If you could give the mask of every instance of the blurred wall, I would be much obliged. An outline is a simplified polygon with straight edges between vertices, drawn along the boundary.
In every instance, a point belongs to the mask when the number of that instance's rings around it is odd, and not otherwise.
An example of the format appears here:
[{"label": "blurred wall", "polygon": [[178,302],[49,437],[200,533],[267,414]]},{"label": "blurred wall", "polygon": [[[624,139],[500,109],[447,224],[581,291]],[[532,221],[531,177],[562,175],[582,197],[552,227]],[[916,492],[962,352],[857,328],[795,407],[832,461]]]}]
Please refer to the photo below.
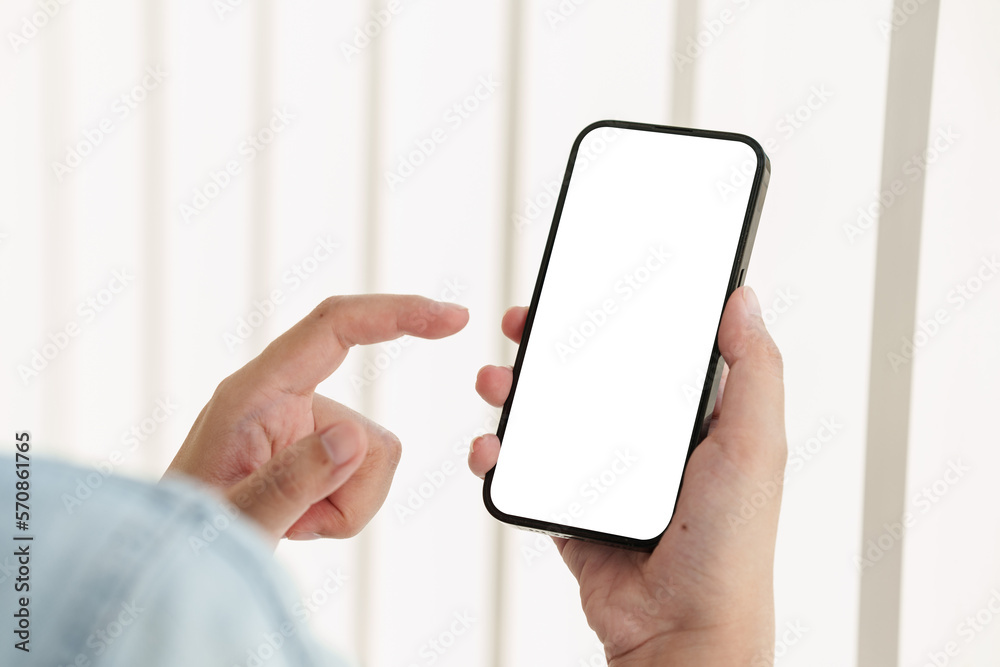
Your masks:
[{"label": "blurred wall", "polygon": [[[860,581],[873,552],[863,538],[866,424],[881,402],[867,392],[873,364],[894,363],[871,352],[878,217],[886,211],[883,148],[890,44],[920,12],[936,11],[936,2],[884,1],[680,0],[681,4],[606,0],[257,2],[6,2],[0,11],[0,272],[0,301],[4,315],[0,421],[5,432],[28,428],[44,451],[92,467],[127,445],[131,450],[115,472],[156,480],[217,384],[328,295],[375,291],[416,293],[461,302],[473,310],[470,326],[453,339],[359,350],[321,389],[330,396],[364,412],[401,436],[406,451],[385,507],[360,538],[341,543],[285,544],[278,550],[307,598],[338,568],[348,581],[309,618],[320,638],[369,665],[597,665],[603,655],[579,608],[578,591],[549,541],[496,525],[481,507],[481,483],[465,470],[466,444],[496,421],[472,390],[479,365],[513,361],[513,348],[498,337],[501,312],[528,301],[570,144],[582,126],[603,117],[747,132],[766,145],[774,171],[749,275],[785,359],[790,456],[776,567],[778,665],[856,664]],[[1000,51],[995,38],[1000,6],[990,0],[941,3],[927,154],[899,166],[900,179],[925,179],[914,335],[899,351],[912,373],[904,506],[914,519],[904,538],[878,548],[902,554],[899,664],[994,665],[1000,657],[1000,629],[987,605],[1000,587],[1000,519],[992,477],[1000,462],[991,410],[997,405],[1000,326],[995,156],[1000,152]],[[449,632],[457,615],[466,629],[441,653],[428,647]]]}]

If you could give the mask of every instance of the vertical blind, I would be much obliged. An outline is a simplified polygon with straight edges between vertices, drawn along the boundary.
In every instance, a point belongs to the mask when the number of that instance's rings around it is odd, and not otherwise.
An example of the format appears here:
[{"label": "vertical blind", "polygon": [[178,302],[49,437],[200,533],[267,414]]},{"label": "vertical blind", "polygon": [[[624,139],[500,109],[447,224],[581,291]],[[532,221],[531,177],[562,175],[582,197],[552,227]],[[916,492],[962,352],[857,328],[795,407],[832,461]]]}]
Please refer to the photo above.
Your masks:
[{"label": "vertical blind", "polygon": [[[473,318],[464,332],[443,341],[404,340],[355,351],[321,390],[382,423],[402,439],[405,453],[384,508],[355,540],[282,545],[278,551],[310,609],[309,626],[325,643],[367,665],[598,665],[604,654],[580,611],[577,587],[548,539],[496,525],[481,505],[481,484],[464,467],[468,442],[497,421],[472,390],[476,371],[484,363],[512,363],[514,348],[498,335],[502,310],[528,301],[571,140],[590,121],[612,118],[744,132],[762,141],[773,162],[773,175],[749,275],[786,362],[789,461],[776,564],[778,665],[900,664],[992,665],[1000,655],[1000,606],[1000,524],[991,477],[1000,460],[990,416],[1000,397],[996,376],[1000,333],[1000,231],[996,210],[1000,53],[995,37],[1000,7],[990,0],[820,3],[785,0],[679,0],[675,3],[596,0],[351,0],[323,3],[8,0],[0,11],[0,300],[4,315],[0,420],[6,433],[28,428],[46,454],[93,468],[125,452],[114,473],[156,480],[217,384],[328,295],[367,292],[415,293],[468,305]],[[897,165],[896,107],[929,118],[926,136]],[[914,244],[915,276],[900,287],[876,280],[879,270],[893,272],[890,237]],[[933,62],[893,63],[901,43],[929,23],[937,36]],[[908,435],[895,450],[869,436],[871,423],[908,423]],[[890,401],[868,387],[885,370],[911,374]],[[880,489],[872,460],[904,472],[899,488]],[[915,303],[911,323],[878,304],[897,298]],[[906,92],[920,77],[933,82],[929,102]],[[913,334],[887,343],[872,333],[900,327]],[[918,189],[917,220],[897,204]],[[874,520],[886,511],[897,513],[903,529]],[[346,582],[332,595],[321,587],[334,574]],[[865,597],[894,581],[898,596]],[[893,218],[897,237],[878,226]]]}]

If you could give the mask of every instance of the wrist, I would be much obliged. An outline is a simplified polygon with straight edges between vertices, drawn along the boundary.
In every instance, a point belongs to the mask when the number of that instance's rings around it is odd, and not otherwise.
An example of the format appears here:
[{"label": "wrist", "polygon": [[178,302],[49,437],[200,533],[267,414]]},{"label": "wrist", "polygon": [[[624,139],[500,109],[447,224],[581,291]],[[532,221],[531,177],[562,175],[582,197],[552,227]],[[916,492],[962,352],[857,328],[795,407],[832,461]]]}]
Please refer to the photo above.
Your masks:
[{"label": "wrist", "polygon": [[687,632],[673,633],[653,638],[625,653],[613,657],[609,660],[608,667],[680,667],[689,665],[700,667],[731,667],[735,666],[760,667],[773,665],[773,631],[756,630],[752,631],[734,629],[730,631],[714,630],[703,632]]}]

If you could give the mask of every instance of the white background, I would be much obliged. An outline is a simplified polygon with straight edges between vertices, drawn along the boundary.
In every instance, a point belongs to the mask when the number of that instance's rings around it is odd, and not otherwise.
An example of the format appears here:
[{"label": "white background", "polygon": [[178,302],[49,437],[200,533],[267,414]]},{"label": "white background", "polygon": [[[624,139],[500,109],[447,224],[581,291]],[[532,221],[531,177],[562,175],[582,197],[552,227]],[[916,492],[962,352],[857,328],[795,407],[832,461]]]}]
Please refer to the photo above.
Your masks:
[{"label": "white background", "polygon": [[[412,343],[360,393],[351,386],[365,356],[355,353],[323,390],[377,419],[400,436],[406,450],[386,507],[360,538],[343,543],[285,545],[278,550],[306,595],[336,566],[348,573],[351,584],[314,618],[315,631],[330,644],[379,666],[419,664],[419,647],[445,630],[456,613],[471,613],[474,623],[436,665],[487,665],[500,644],[505,665],[577,666],[601,655],[581,613],[575,584],[550,546],[535,535],[497,528],[480,504],[481,483],[463,470],[467,442],[495,418],[472,391],[475,372],[485,362],[511,363],[514,350],[498,340],[502,309],[529,297],[554,202],[546,187],[560,178],[571,142],[580,128],[601,117],[670,123],[675,53],[689,44],[675,39],[674,3],[592,0],[582,2],[524,1],[522,27],[510,26],[507,1],[410,0],[361,54],[348,60],[340,49],[383,3],[242,2],[221,17],[210,2],[72,1],[16,51],[9,38],[39,7],[29,0],[7,0],[0,13],[0,298],[5,323],[0,354],[0,433],[27,428],[50,454],[93,466],[121,445],[122,433],[150,416],[159,397],[180,406],[118,470],[153,481],[160,475],[216,384],[327,295],[370,290],[453,296],[473,309],[469,328],[451,340]],[[787,430],[794,469],[786,486],[776,565],[777,622],[808,628],[781,656],[779,665],[853,665],[856,649],[862,496],[876,227],[850,240],[844,230],[879,191],[888,52],[889,1],[703,0],[698,15],[709,22],[728,8],[734,18],[696,57],[693,125],[774,139],[773,174],[749,275],[786,362]],[[959,136],[928,170],[918,295],[918,319],[948,308],[951,319],[915,356],[908,476],[911,498],[959,459],[972,469],[920,518],[905,542],[901,663],[915,666],[955,637],[956,625],[985,605],[1000,580],[1000,517],[993,478],[1000,462],[996,430],[1000,281],[988,282],[959,312],[947,297],[1000,248],[996,203],[1000,52],[995,38],[1000,8],[993,0],[942,3],[931,130],[951,128]],[[238,158],[240,142],[266,124],[276,106],[294,112],[295,121],[188,225],[178,211],[228,160]],[[77,314],[77,303],[98,293],[121,268],[136,279],[35,378],[23,383],[16,369]],[[230,351],[223,337],[273,289],[283,289],[287,299],[245,343]],[[447,138],[406,182],[391,191],[383,175],[438,126]],[[60,183],[50,165],[108,116],[115,130]],[[281,279],[328,234],[341,248],[295,291]],[[159,64],[169,76],[126,119],[118,120],[111,105]],[[1000,656],[1000,622],[992,622],[951,665],[995,664]],[[405,523],[393,509],[432,474],[447,469],[446,480]],[[482,76],[500,83],[457,128],[444,119],[452,105],[475,93]],[[825,419],[839,426],[807,461],[799,451],[820,433]],[[513,265],[504,267],[503,237],[515,224]],[[520,81],[508,79],[509,49],[520,55]],[[505,186],[510,152],[517,156],[512,193]],[[522,217],[507,219],[506,202]]]}]

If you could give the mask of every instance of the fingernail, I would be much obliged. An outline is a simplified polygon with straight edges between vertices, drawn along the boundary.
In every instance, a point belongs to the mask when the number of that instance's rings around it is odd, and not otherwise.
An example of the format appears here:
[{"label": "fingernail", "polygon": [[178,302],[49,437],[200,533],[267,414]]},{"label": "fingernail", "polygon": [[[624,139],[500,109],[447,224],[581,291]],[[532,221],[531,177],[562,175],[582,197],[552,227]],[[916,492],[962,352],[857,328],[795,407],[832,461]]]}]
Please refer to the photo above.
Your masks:
[{"label": "fingernail", "polygon": [[758,298],[752,288],[745,286],[744,289],[744,298],[747,309],[750,314],[757,317],[761,317],[762,313],[760,304]]},{"label": "fingernail", "polygon": [[449,309],[460,312],[468,312],[468,308],[459,304],[449,302],[445,304]]},{"label": "fingernail", "polygon": [[332,462],[336,465],[342,465],[351,459],[357,452],[359,444],[357,438],[352,435],[345,432],[347,430],[336,424],[320,434],[320,438],[322,443],[328,452]]},{"label": "fingernail", "polygon": [[476,438],[470,443],[469,454],[470,455],[474,453],[476,446],[476,444],[478,441],[482,436]]},{"label": "fingernail", "polygon": [[321,539],[322,537],[320,534],[312,532],[294,532],[288,534],[287,539],[297,541],[307,541]]}]

